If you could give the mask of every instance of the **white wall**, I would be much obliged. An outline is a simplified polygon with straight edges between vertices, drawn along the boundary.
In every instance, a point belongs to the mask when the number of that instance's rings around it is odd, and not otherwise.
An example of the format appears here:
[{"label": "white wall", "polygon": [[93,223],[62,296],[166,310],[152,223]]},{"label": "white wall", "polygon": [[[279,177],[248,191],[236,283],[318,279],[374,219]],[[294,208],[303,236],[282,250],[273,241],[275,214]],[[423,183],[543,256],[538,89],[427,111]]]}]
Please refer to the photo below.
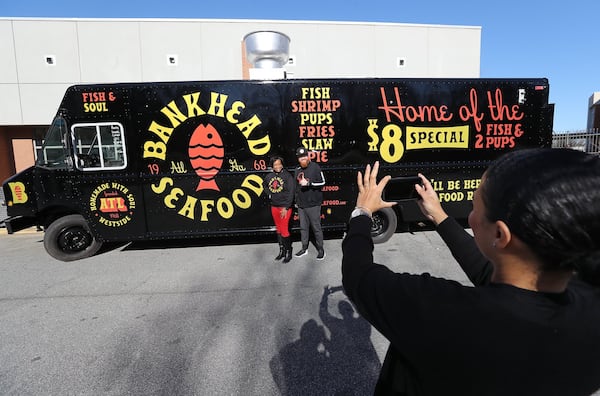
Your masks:
[{"label": "white wall", "polygon": [[[0,113],[0,125],[49,125],[68,85],[83,83],[242,79],[242,60],[241,43],[245,35],[255,30],[276,30],[291,37],[290,52],[297,64],[285,67],[292,78],[383,77],[479,77],[481,27],[374,23],[232,20],[102,19],[54,19],[0,18]],[[176,58],[176,64],[168,63],[169,56]],[[55,62],[51,65],[45,60],[51,56]],[[398,67],[398,59],[404,59],[404,66]]]}]

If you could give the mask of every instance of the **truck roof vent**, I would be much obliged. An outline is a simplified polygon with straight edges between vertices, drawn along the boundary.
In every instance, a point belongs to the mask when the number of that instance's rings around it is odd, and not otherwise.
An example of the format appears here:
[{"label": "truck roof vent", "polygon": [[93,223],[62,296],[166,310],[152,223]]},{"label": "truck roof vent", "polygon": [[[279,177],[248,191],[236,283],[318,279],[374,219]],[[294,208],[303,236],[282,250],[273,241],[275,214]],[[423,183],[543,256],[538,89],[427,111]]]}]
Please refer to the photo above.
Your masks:
[{"label": "truck roof vent", "polygon": [[286,35],[282,33],[274,31],[256,31],[248,34],[244,37],[244,41],[246,52],[246,57],[253,67],[249,71],[250,79],[281,79],[285,78],[285,71],[282,67],[289,61],[289,50],[290,38]]}]

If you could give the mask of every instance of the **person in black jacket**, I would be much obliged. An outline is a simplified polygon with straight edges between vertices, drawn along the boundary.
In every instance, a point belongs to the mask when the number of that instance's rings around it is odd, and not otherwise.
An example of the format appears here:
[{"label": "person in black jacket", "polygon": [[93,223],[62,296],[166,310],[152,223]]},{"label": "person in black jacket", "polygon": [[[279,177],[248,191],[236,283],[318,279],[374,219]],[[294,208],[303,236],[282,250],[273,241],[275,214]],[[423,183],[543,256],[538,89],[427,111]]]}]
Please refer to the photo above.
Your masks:
[{"label": "person in black jacket", "polygon": [[282,157],[278,156],[273,156],[270,161],[272,171],[265,176],[263,183],[264,189],[267,193],[271,204],[271,212],[276,228],[278,242],[280,250],[274,260],[281,260],[283,257],[283,263],[288,263],[292,257],[292,245],[289,228],[289,222],[293,212],[292,207],[295,194],[295,182],[292,175],[285,169]]},{"label": "person in black jacket", "polygon": [[495,161],[485,173],[475,195],[469,221],[473,237],[444,212],[429,181],[421,175],[423,186],[416,185],[423,213],[437,226],[437,230],[474,286],[468,286],[426,274],[418,275],[391,272],[387,267],[374,263],[370,213],[393,204],[382,200],[381,194],[390,176],[377,181],[378,163],[358,175],[358,207],[350,221],[348,233],[343,242],[342,272],[344,289],[361,314],[389,340],[390,344],[375,391],[377,395],[430,395],[449,394],[472,395],[590,395],[600,387],[600,289],[581,279],[594,279],[600,268],[600,158],[569,149],[516,150]]},{"label": "person in black jacket", "polygon": [[325,184],[325,179],[319,165],[311,161],[309,156],[308,149],[301,147],[296,150],[296,154],[299,164],[295,171],[295,177],[297,182],[296,191],[296,203],[298,207],[298,211],[300,223],[302,248],[296,253],[296,257],[301,257],[307,254],[309,243],[309,234],[311,227],[315,237],[315,243],[317,250],[317,260],[323,260],[325,255],[321,225],[321,206],[323,199],[323,195],[321,189]]}]

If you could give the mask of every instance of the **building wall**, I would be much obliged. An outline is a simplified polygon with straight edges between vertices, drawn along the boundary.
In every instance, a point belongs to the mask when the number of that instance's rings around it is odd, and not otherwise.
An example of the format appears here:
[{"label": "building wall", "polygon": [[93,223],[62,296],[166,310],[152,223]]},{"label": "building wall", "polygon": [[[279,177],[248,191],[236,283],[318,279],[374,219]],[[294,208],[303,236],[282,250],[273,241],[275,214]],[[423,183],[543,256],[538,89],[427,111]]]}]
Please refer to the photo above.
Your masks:
[{"label": "building wall", "polygon": [[[247,75],[242,42],[245,35],[256,30],[276,30],[290,36],[290,55],[295,64],[285,66],[288,78],[381,77],[479,77],[481,27],[471,26],[420,25],[410,24],[295,21],[232,20],[112,19],[56,19],[0,18],[0,102],[0,128],[0,134],[9,134],[0,138],[0,157],[13,156],[11,138],[28,132],[23,127],[50,125],[66,88],[71,85],[85,83],[244,79]],[[0,164],[0,181],[11,175],[16,165]]]},{"label": "building wall", "polygon": [[[295,65],[286,67],[291,78],[366,77],[479,77],[480,41],[480,27],[361,23],[228,20],[130,20],[50,19],[0,19],[1,54],[8,54],[0,58],[0,90],[4,93],[0,98],[0,125],[33,125],[50,123],[66,87],[79,83],[243,79],[241,43],[246,34],[256,30],[274,30],[283,32],[291,38],[290,54],[295,60]],[[398,66],[398,59],[404,59],[404,66]]]},{"label": "building wall", "polygon": [[590,96],[589,101],[588,115],[587,130],[594,130],[592,129],[599,130],[600,128],[600,92],[595,92]]},{"label": "building wall", "polygon": [[[19,171],[29,166],[33,165],[33,141],[42,137],[47,126],[40,127],[24,126],[0,126],[0,182],[4,180]],[[22,151],[24,147],[30,147],[29,153]]]}]

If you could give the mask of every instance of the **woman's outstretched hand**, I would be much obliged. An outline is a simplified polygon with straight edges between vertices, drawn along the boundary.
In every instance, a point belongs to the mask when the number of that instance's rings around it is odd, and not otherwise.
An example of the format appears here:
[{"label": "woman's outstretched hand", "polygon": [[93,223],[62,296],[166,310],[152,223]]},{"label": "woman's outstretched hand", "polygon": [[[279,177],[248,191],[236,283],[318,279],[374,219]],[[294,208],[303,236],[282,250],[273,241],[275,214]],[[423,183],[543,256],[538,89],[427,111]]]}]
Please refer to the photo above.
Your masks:
[{"label": "woman's outstretched hand", "polygon": [[397,202],[387,202],[382,200],[382,193],[384,189],[391,177],[388,175],[384,176],[377,184],[377,176],[379,168],[379,163],[377,160],[373,166],[367,165],[363,175],[359,170],[357,177],[357,181],[359,193],[358,194],[356,206],[367,210],[372,213],[384,208],[394,206]]},{"label": "woman's outstretched hand", "polygon": [[436,225],[440,224],[444,220],[449,216],[447,214],[442,207],[438,196],[428,179],[423,174],[419,173],[418,175],[421,179],[422,185],[415,185],[415,188],[421,199],[416,202],[424,215]]}]

